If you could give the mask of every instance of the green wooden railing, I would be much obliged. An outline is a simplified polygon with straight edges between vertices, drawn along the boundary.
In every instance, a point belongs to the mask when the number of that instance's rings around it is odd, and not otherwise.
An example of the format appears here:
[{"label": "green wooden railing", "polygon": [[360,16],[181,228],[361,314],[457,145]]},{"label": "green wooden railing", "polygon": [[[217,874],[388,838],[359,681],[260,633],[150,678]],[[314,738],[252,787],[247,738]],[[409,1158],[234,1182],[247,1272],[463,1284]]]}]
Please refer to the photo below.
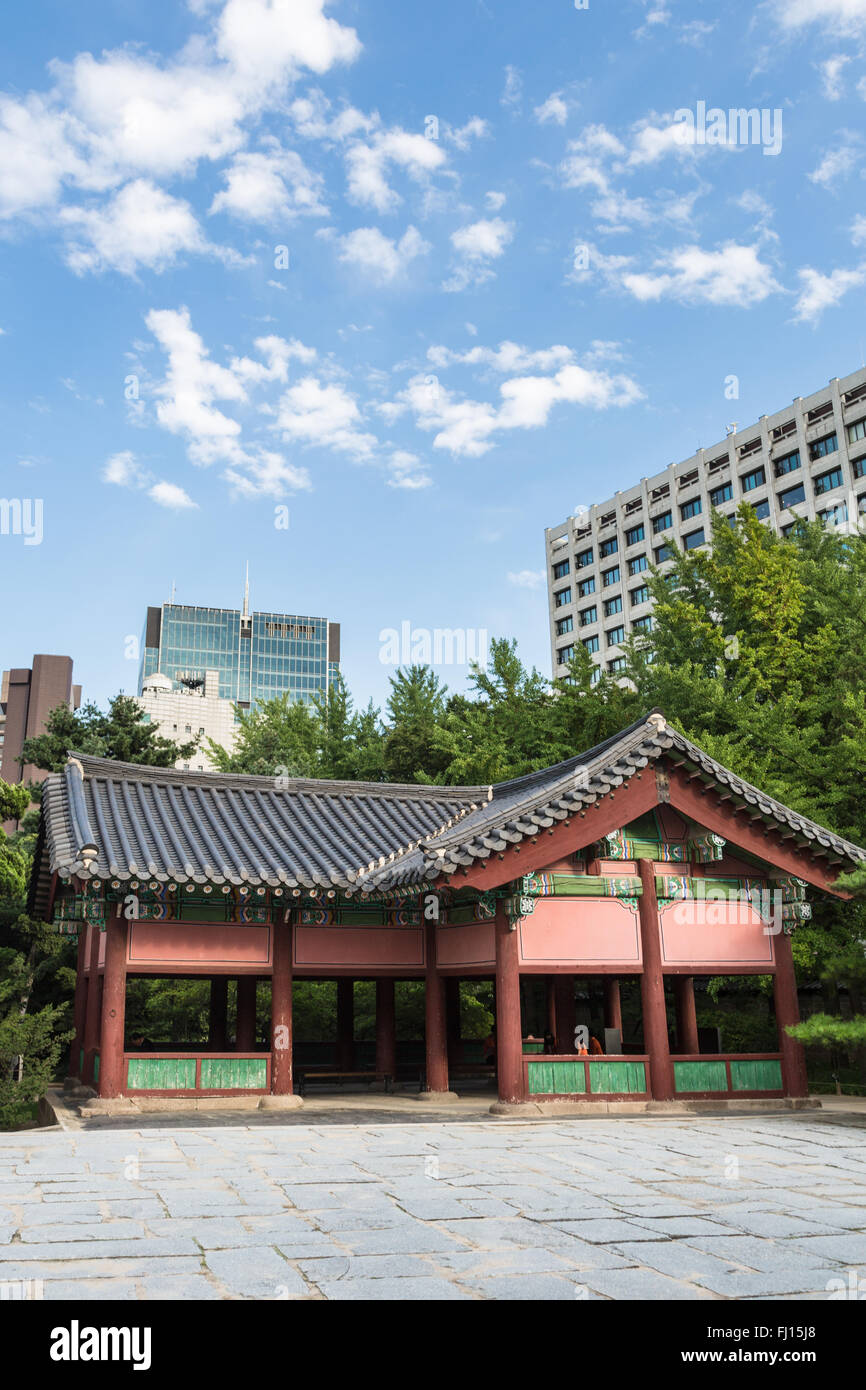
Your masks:
[{"label": "green wooden railing", "polygon": [[524,1059],[526,1090],[528,1096],[551,1097],[584,1096],[590,1098],[629,1095],[644,1097],[648,1092],[648,1057],[605,1057],[547,1056],[541,1057],[528,1057]]},{"label": "green wooden railing", "polygon": [[125,1054],[126,1081],[124,1090],[191,1095],[225,1094],[268,1091],[270,1084],[270,1054],[242,1054],[234,1053],[177,1055],[166,1052]]},{"label": "green wooden railing", "polygon": [[679,1096],[716,1096],[782,1094],[783,1088],[780,1054],[757,1054],[725,1055],[717,1054],[712,1056],[676,1056],[672,1057],[675,1093]]}]

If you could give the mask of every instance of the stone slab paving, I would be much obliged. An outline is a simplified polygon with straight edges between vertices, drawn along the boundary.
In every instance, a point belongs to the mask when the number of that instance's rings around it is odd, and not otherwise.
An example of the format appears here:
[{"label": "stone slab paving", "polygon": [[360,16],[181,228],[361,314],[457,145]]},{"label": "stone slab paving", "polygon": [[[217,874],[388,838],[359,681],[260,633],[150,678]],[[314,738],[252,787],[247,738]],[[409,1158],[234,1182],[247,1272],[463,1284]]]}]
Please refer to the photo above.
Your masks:
[{"label": "stone slab paving", "polygon": [[825,1299],[851,1284],[866,1298],[866,1116],[808,1112],[790,1115],[534,1121],[375,1120],[369,1113],[349,1122],[258,1123],[249,1116],[221,1116],[217,1122],[50,1130],[0,1135],[0,1297],[14,1296],[22,1281],[46,1299],[619,1300]]}]

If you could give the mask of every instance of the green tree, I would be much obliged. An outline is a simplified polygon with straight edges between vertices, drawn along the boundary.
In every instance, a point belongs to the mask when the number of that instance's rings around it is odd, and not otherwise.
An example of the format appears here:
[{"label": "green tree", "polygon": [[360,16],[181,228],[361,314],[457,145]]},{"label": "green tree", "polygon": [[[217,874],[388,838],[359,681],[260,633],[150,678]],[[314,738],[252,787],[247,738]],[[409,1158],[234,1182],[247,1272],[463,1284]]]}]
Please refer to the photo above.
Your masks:
[{"label": "green tree", "polygon": [[21,761],[54,773],[62,770],[70,750],[130,763],[162,767],[173,766],[177,760],[192,757],[198,745],[198,738],[179,744],[159,734],[157,725],[150,723],[138,702],[130,696],[119,694],[109,701],[108,710],[103,712],[94,704],[88,703],[76,712],[63,705],[56,707],[49,715],[44,733],[24,741]]}]

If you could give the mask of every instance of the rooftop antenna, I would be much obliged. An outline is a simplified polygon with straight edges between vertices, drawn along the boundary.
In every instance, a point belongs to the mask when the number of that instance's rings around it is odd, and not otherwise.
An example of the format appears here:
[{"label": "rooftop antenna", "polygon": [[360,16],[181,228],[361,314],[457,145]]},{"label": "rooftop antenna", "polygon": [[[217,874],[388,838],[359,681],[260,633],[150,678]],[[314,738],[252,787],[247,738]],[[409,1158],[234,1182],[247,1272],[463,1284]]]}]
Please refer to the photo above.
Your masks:
[{"label": "rooftop antenna", "polygon": [[242,616],[245,618],[249,616],[249,565],[247,560],[246,567],[245,584]]}]

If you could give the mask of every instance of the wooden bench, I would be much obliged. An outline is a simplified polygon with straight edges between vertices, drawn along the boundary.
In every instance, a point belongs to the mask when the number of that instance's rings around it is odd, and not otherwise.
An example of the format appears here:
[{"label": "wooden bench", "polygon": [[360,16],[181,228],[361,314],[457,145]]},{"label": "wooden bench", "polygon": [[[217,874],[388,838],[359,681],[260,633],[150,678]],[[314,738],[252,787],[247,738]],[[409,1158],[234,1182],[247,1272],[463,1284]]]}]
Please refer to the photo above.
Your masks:
[{"label": "wooden bench", "polygon": [[370,1082],[383,1081],[386,1093],[390,1093],[392,1089],[393,1077],[389,1074],[385,1074],[375,1071],[342,1071],[305,1067],[298,1070],[297,1079],[297,1094],[303,1095],[308,1081],[336,1081],[342,1087],[346,1080],[362,1080]]}]

